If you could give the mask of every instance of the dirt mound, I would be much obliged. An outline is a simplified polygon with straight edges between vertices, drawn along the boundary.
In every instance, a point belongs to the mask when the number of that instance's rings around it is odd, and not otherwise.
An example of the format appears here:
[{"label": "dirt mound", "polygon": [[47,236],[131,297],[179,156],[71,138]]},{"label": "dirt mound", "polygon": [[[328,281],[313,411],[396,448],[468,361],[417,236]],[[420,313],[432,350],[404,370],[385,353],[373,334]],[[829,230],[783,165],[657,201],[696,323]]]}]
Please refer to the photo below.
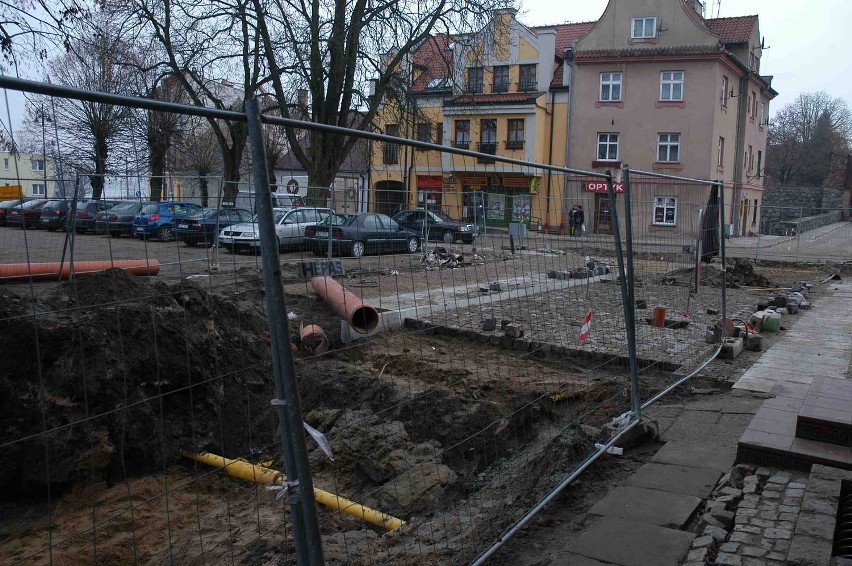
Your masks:
[{"label": "dirt mound", "polygon": [[764,276],[755,272],[753,263],[749,260],[740,258],[735,258],[732,260],[728,260],[728,264],[726,267],[728,287],[737,288],[742,286],[757,287],[771,287],[775,284]]},{"label": "dirt mound", "polygon": [[0,425],[8,444],[5,460],[10,463],[0,480],[0,497],[53,484],[73,484],[81,480],[114,482],[179,461],[179,448],[210,449],[229,455],[245,455],[251,443],[270,444],[275,419],[268,406],[271,393],[268,346],[262,338],[267,328],[260,303],[212,296],[192,282],[150,285],[116,269],[61,286],[36,305],[21,297],[0,295],[0,360],[0,399],[4,399]]},{"label": "dirt mound", "polygon": [[[728,259],[726,270],[726,284],[727,288],[754,287],[771,287],[775,284],[766,277],[755,271],[751,260],[740,258]],[[661,284],[667,285],[690,286],[694,280],[695,268],[683,268],[666,273],[661,279]],[[700,277],[703,285],[711,285],[715,287],[722,287],[722,271],[718,266],[710,264],[702,264]]]}]

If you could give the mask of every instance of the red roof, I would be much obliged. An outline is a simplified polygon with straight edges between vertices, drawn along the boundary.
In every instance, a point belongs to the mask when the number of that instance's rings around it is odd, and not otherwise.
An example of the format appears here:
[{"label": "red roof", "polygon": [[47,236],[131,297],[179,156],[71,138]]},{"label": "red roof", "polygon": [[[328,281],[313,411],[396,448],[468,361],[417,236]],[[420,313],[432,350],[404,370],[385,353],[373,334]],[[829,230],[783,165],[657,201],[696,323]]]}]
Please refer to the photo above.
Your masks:
[{"label": "red roof", "polygon": [[427,86],[433,79],[448,78],[452,77],[453,59],[453,52],[446,49],[451,40],[450,36],[443,34],[428,37],[414,50],[413,59],[413,64],[421,73],[412,85],[413,90],[418,91],[425,90]]},{"label": "red roof", "polygon": [[724,43],[741,43],[750,41],[758,22],[758,15],[752,15],[750,16],[732,17],[708,19],[704,20],[704,23],[709,30],[720,37],[720,40]]},{"label": "red roof", "polygon": [[594,27],[597,22],[581,22],[575,23],[560,24],[556,26],[557,35],[556,42],[556,55],[561,58],[566,49],[572,46],[574,42],[584,36]]},{"label": "red roof", "polygon": [[459,96],[451,100],[446,102],[446,105],[473,104],[493,104],[516,103],[532,102],[544,93],[535,91],[535,92],[504,93],[482,94],[468,94]]}]

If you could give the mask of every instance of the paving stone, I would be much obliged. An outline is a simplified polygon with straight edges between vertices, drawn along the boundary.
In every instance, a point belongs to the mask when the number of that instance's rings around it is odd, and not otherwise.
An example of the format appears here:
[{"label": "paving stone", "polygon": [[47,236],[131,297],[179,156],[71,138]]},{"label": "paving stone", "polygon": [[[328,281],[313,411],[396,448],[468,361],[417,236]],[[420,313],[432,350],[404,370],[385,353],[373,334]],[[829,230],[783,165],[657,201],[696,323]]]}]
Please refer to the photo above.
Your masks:
[{"label": "paving stone", "polygon": [[793,536],[790,530],[778,528],[768,528],[764,531],[763,536],[768,539],[789,539]]},{"label": "paving stone", "polygon": [[626,481],[627,485],[676,493],[702,498],[707,498],[715,485],[720,473],[709,469],[651,463],[647,463],[640,468]]},{"label": "paving stone", "polygon": [[785,485],[781,484],[772,484],[768,483],[764,486],[763,491],[766,492],[770,492],[775,491],[779,492],[783,490]]},{"label": "paving stone", "polygon": [[689,562],[695,562],[702,563],[706,561],[708,554],[708,548],[704,547],[691,550],[688,554],[686,560]]},{"label": "paving stone", "polygon": [[701,502],[700,498],[680,494],[663,492],[630,486],[621,486],[612,490],[592,507],[590,514],[613,517],[677,529],[682,529],[693,515]]},{"label": "paving stone", "polygon": [[[564,554],[560,553],[560,560],[555,562],[548,562],[556,566],[610,566],[599,561],[583,556],[571,553],[566,553]],[[546,562],[542,562],[543,565]]]},{"label": "paving stone", "polygon": [[742,566],[742,558],[736,554],[722,553],[718,553],[715,559],[714,564],[720,565],[737,566]]},{"label": "paving stone", "polygon": [[797,498],[803,497],[806,490],[802,489],[786,489],[784,493],[786,497]]},{"label": "paving stone", "polygon": [[677,565],[690,549],[694,534],[662,527],[629,521],[613,517],[601,517],[588,527],[567,550],[593,559],[625,566],[644,566],[651,564],[662,566]]},{"label": "paving stone", "polygon": [[707,500],[705,509],[709,512],[715,509],[726,510],[727,506],[726,503],[712,500]]},{"label": "paving stone", "polygon": [[774,499],[780,499],[781,495],[780,490],[779,492],[771,491],[768,492],[764,490],[763,494],[761,495],[765,498]]},{"label": "paving stone", "polygon": [[743,483],[744,485],[755,484],[759,484],[760,478],[756,475],[748,475],[743,478]]},{"label": "paving stone", "polygon": [[767,549],[758,547],[750,546],[744,546],[742,549],[742,556],[758,557],[759,558],[764,556],[768,553]]},{"label": "paving stone", "polygon": [[733,532],[730,536],[729,540],[733,542],[738,542],[743,544],[754,545],[758,545],[760,540],[760,535],[743,532]]},{"label": "paving stone", "polygon": [[770,470],[761,467],[756,470],[755,475],[759,477],[760,478],[765,479],[771,476],[772,472]]},{"label": "paving stone", "polygon": [[761,498],[760,497],[759,495],[755,494],[746,494],[742,497],[744,501],[750,501],[759,502]]},{"label": "paving stone", "polygon": [[767,554],[765,558],[769,560],[784,561],[786,561],[787,556],[786,552],[772,552],[768,554]]},{"label": "paving stone", "polygon": [[694,539],[692,543],[692,548],[701,548],[708,547],[714,544],[714,539],[710,536],[702,536]]},{"label": "paving stone", "polygon": [[743,494],[742,490],[731,487],[725,487],[719,491],[724,495],[729,495],[735,498],[740,498]]},{"label": "paving stone", "polygon": [[665,464],[669,464],[710,469],[721,473],[727,471],[734,463],[736,452],[735,448],[725,448],[685,442],[668,442],[652,457],[651,462]]},{"label": "paving stone", "polygon": [[766,510],[758,512],[758,517],[763,519],[770,520],[778,520],[778,511]]},{"label": "paving stone", "polygon": [[768,566],[768,563],[764,559],[760,558],[750,557],[744,556],[742,560],[742,566]]},{"label": "paving stone", "polygon": [[728,504],[735,503],[738,499],[734,497],[729,495],[725,495],[723,496],[717,496],[716,501],[722,502]]},{"label": "paving stone", "polygon": [[734,517],[734,513],[721,509],[713,509],[708,513],[718,520],[725,528],[729,528],[733,523]]},{"label": "paving stone", "polygon": [[762,534],[762,528],[758,526],[746,525],[737,525],[733,528],[735,532],[742,532],[754,534]]},{"label": "paving stone", "polygon": [[760,541],[759,547],[767,550],[768,551],[774,550],[775,546],[775,539],[763,539],[763,537]]},{"label": "paving stone", "polygon": [[788,530],[793,531],[795,527],[795,523],[792,521],[778,521],[777,523],[777,527],[780,528]]},{"label": "paving stone", "polygon": [[791,476],[786,473],[778,473],[768,478],[767,482],[771,484],[786,484],[790,482]]},{"label": "paving stone", "polygon": [[747,500],[743,499],[738,505],[738,508],[755,509],[756,509],[758,505],[758,501]]},{"label": "paving stone", "polygon": [[819,538],[833,540],[836,522],[833,516],[811,513],[803,513],[799,516],[796,531],[797,536],[801,533]]},{"label": "paving stone", "polygon": [[748,484],[744,485],[743,490],[742,489],[743,494],[753,494],[757,493],[758,489],[758,485],[756,484]]},{"label": "paving stone", "polygon": [[804,483],[793,482],[789,483],[787,487],[790,489],[803,489],[803,490],[807,488],[807,485]]},{"label": "paving stone", "polygon": [[728,535],[728,532],[724,529],[710,525],[706,525],[702,533],[702,534],[706,536],[711,536],[715,541],[720,542],[724,542]]},{"label": "paving stone", "polygon": [[791,545],[791,540],[779,539],[775,541],[774,549],[777,551],[786,553],[789,549]]},{"label": "paving stone", "polygon": [[751,518],[757,517],[758,511],[755,509],[741,508],[737,510],[735,521],[738,524],[747,524]]},{"label": "paving stone", "polygon": [[797,520],[798,516],[797,514],[791,513],[782,513],[778,516],[780,521],[785,521],[794,522]]},{"label": "paving stone", "polygon": [[831,542],[820,539],[801,535],[795,537],[787,554],[787,564],[793,566],[824,566],[830,563],[832,548]]},{"label": "paving stone", "polygon": [[736,542],[727,542],[720,545],[717,552],[736,553],[739,549],[740,543]]},{"label": "paving stone", "polygon": [[809,493],[808,492],[803,501],[801,507],[801,511],[814,512],[826,514],[836,514],[838,502],[839,497],[835,498],[829,497],[822,497]]},{"label": "paving stone", "polygon": [[760,518],[754,518],[750,520],[750,524],[756,526],[766,528],[771,528],[776,526],[776,522]]},{"label": "paving stone", "polygon": [[782,513],[799,513],[801,509],[800,508],[799,506],[781,505],[778,510]]}]

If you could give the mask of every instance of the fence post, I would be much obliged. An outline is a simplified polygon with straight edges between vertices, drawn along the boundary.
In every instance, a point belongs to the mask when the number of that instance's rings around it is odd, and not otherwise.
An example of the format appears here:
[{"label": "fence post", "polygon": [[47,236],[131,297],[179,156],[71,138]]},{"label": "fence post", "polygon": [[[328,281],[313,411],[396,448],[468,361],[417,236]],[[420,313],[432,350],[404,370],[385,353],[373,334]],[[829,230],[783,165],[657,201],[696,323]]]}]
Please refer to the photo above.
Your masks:
[{"label": "fence post", "polygon": [[622,251],[617,209],[616,196],[613,185],[611,172],[607,170],[607,191],[609,196],[615,249],[618,266],[619,282],[622,297],[628,350],[628,363],[631,386],[631,409],[637,421],[641,419],[641,403],[636,352],[635,323],[635,305],[633,297],[633,279],[634,281],[630,196],[629,168],[624,166],[623,175],[626,231],[627,265]]},{"label": "fence post", "polygon": [[799,258],[799,253],[801,234],[802,230],[801,227],[802,223],[801,223],[803,216],[803,207],[800,207],[799,222],[797,223],[796,236],[797,243],[796,244],[796,248],[795,261],[798,262]]},{"label": "fence post", "polygon": [[262,258],[262,268],[269,323],[275,392],[273,403],[279,414],[279,428],[283,445],[288,482],[298,482],[295,501],[290,505],[297,562],[301,566],[319,566],[324,563],[312,481],[308,460],[297,384],[279,261],[278,244],[274,223],[259,104],[256,98],[246,102],[246,109],[250,148],[253,162],[256,203]]},{"label": "fence post", "polygon": [[721,266],[722,276],[722,287],[721,294],[722,296],[720,333],[722,344],[727,336],[727,306],[726,245],[725,220],[725,206],[724,183],[717,180],[715,184],[718,190],[719,196],[719,209],[718,213],[719,225]]}]

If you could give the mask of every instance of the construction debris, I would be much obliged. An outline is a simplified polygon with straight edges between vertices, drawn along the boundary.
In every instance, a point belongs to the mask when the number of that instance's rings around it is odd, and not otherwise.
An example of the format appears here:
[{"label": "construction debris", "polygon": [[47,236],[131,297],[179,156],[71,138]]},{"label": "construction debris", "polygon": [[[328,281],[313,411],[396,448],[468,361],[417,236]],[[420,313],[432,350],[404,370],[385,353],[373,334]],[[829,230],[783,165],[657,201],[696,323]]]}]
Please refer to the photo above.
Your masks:
[{"label": "construction debris", "polygon": [[466,262],[463,254],[457,254],[442,247],[436,247],[424,256],[423,260],[428,270],[433,270],[441,268],[458,268],[472,263],[468,261]]}]

